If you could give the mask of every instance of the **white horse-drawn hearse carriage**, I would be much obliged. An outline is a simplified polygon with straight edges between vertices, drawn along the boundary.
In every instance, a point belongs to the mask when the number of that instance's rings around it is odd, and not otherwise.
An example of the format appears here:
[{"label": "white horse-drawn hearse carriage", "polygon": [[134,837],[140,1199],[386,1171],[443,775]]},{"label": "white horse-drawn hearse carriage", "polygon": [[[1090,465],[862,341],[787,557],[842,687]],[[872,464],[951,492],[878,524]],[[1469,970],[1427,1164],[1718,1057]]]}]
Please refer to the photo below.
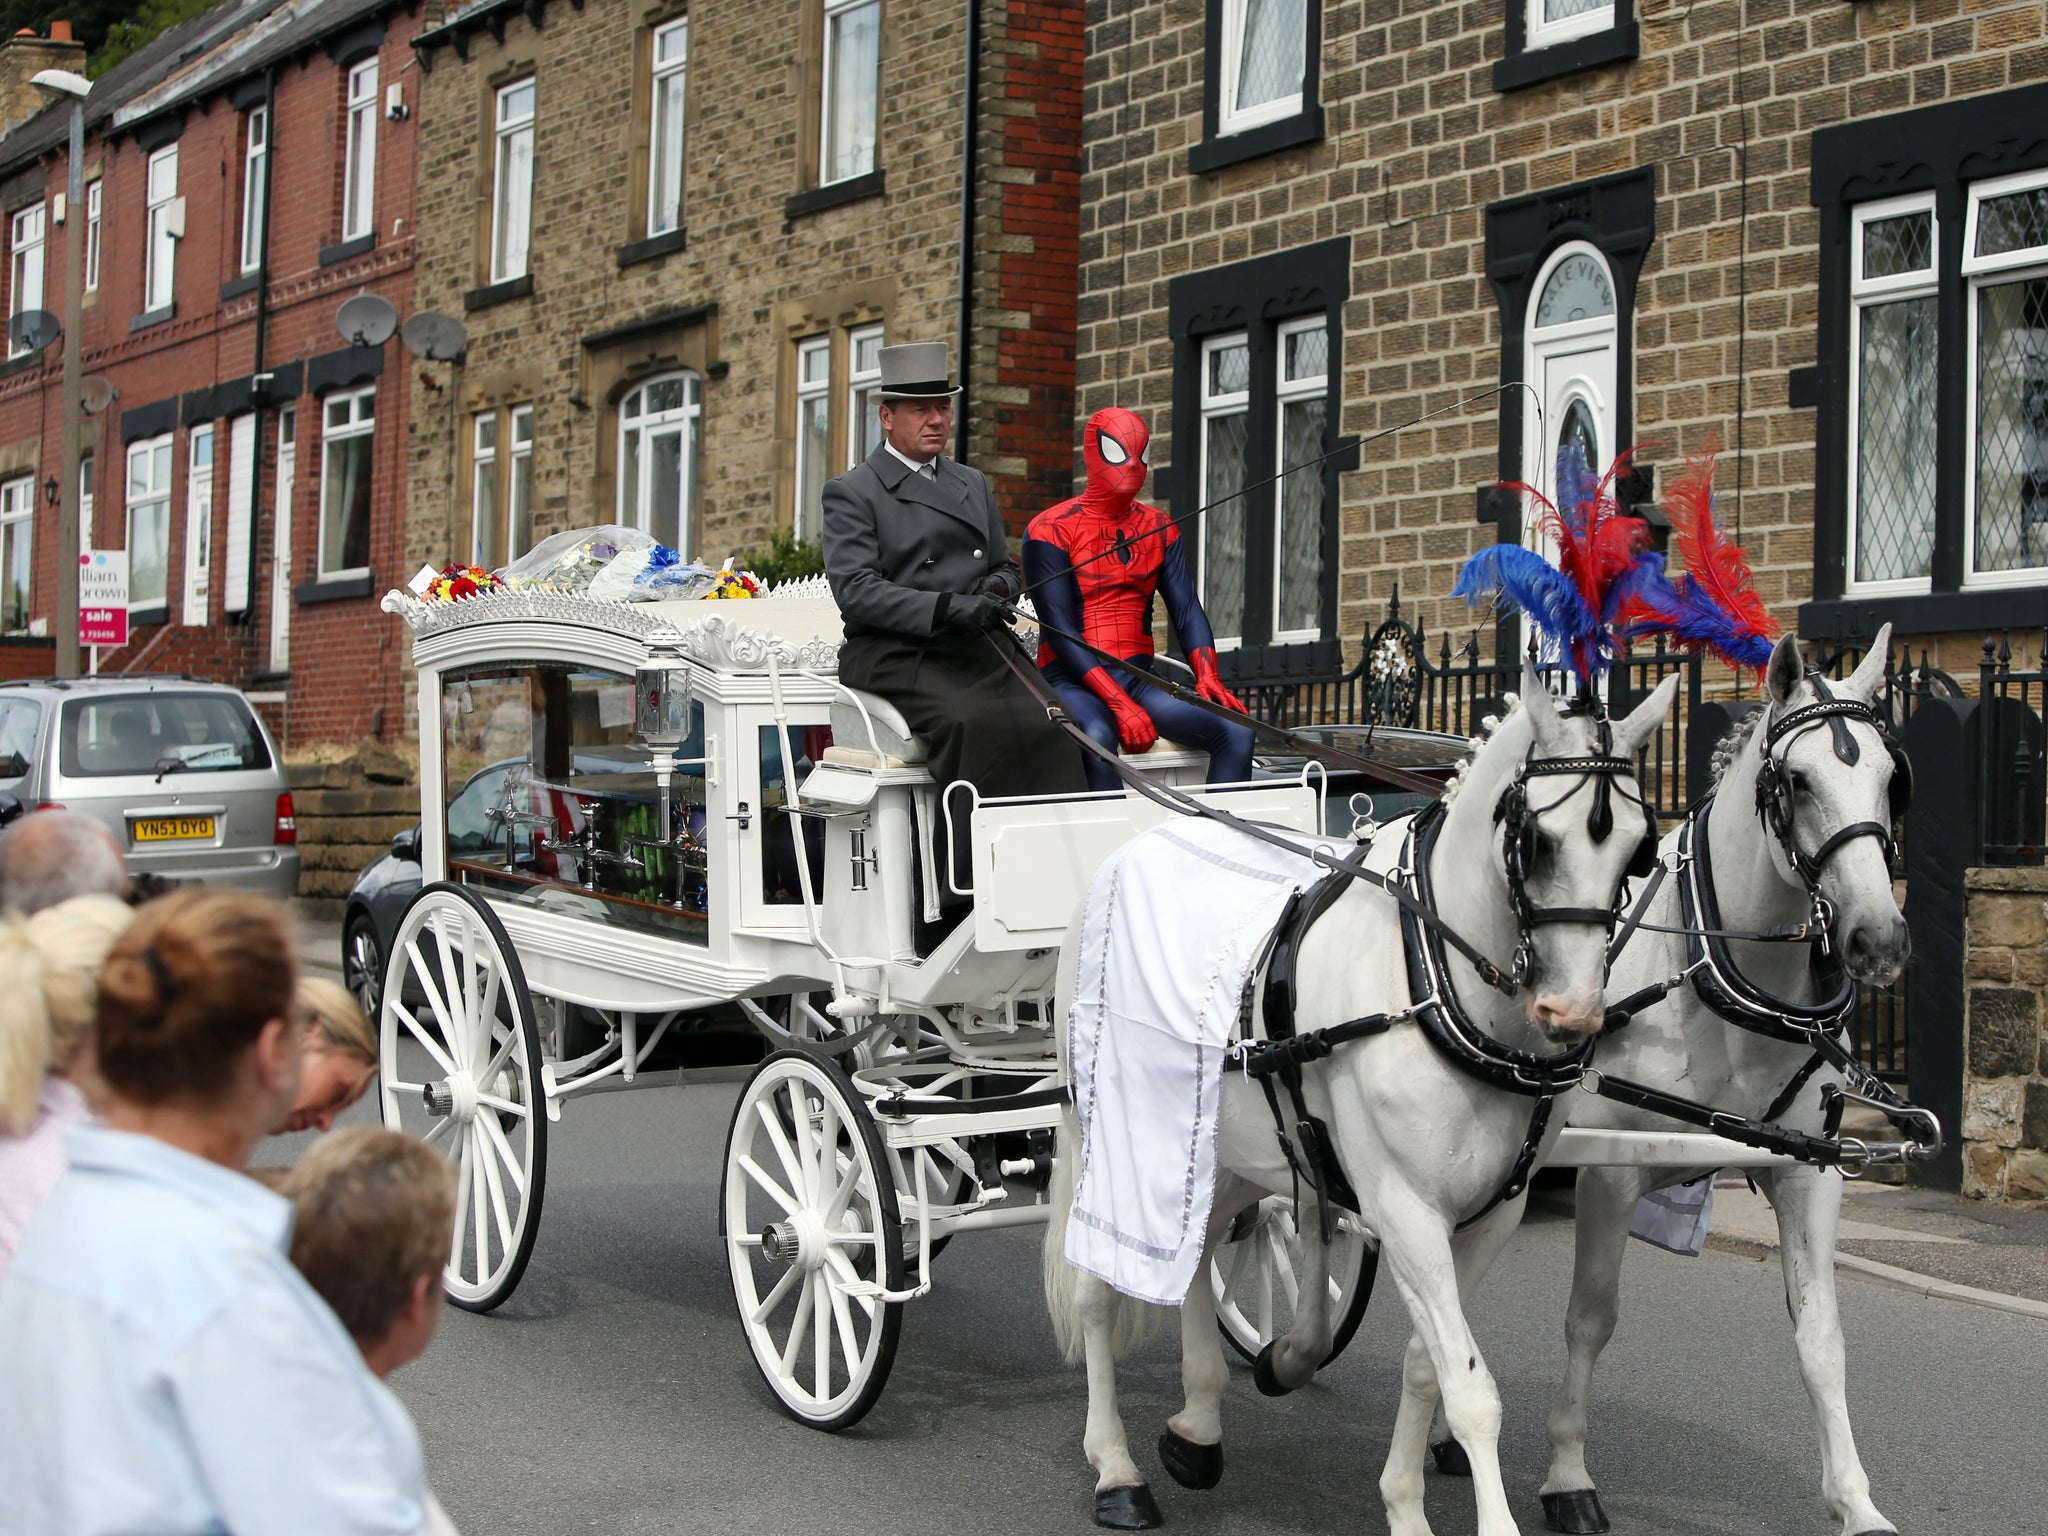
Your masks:
[{"label": "white horse-drawn hearse carriage", "polygon": [[[528,589],[439,603],[386,598],[414,627],[421,752],[423,885],[396,928],[381,996],[383,1118],[444,1149],[458,1165],[457,1237],[445,1284],[458,1305],[488,1311],[512,1294],[531,1252],[543,1203],[548,1133],[573,1097],[680,1078],[647,1065],[665,1038],[734,1003],[776,1046],[742,1088],[727,1146],[721,1221],[742,1323],[762,1375],[790,1414],[823,1428],[850,1424],[872,1405],[888,1376],[904,1303],[930,1289],[935,1254],[954,1233],[1044,1221],[1046,1175],[1061,1106],[1050,1013],[1059,943],[1087,881],[1112,848],[1173,813],[1135,794],[983,802],[972,808],[973,919],[942,933],[934,837],[942,796],[895,710],[836,681],[841,618],[821,578],[755,600],[618,603]],[[1290,1202],[1276,1199],[1246,1213],[1219,1265],[1218,1310],[1227,1336],[1251,1353],[1286,1325],[1292,1288]],[[1309,834],[1324,827],[1320,772],[1311,767],[1230,791],[1232,810]],[[1142,758],[1146,773],[1202,798],[1203,757],[1164,743]],[[1340,1240],[1331,1284],[1361,1308],[1362,1235],[1353,1227]]]}]

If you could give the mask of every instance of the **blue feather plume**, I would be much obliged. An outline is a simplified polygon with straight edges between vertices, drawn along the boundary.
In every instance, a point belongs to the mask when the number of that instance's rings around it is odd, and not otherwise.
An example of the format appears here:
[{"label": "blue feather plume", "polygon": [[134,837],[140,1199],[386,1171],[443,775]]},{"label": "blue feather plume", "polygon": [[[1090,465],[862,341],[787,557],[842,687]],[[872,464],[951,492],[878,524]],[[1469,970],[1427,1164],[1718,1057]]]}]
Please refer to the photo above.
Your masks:
[{"label": "blue feather plume", "polygon": [[1652,617],[1625,626],[1628,639],[1652,634],[1667,633],[1683,645],[1707,647],[1734,665],[1761,668],[1768,663],[1775,643],[1772,638],[1757,634],[1715,602],[1710,593],[1689,575],[1681,575],[1675,583],[1664,574],[1661,558],[1653,578],[1641,583],[1636,592],[1637,610]]},{"label": "blue feather plume", "polygon": [[1532,623],[1578,665],[1592,672],[1604,670],[1611,640],[1601,616],[1594,614],[1574,583],[1540,555],[1520,545],[1503,543],[1484,547],[1464,565],[1451,595],[1476,604],[1487,592],[1498,592],[1529,616]]},{"label": "blue feather plume", "polygon": [[1585,523],[1592,506],[1599,500],[1600,480],[1586,462],[1580,441],[1575,436],[1567,439],[1558,449],[1556,467],[1557,490],[1556,505],[1559,515],[1575,528]]}]

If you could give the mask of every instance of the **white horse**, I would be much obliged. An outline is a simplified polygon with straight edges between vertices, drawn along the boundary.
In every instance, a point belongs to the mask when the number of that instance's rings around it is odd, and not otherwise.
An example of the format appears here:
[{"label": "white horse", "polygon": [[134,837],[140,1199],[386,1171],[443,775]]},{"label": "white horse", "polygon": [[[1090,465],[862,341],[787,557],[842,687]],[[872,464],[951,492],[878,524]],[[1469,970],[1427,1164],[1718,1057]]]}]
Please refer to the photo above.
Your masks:
[{"label": "white horse", "polygon": [[[1445,926],[1496,960],[1527,947],[1533,961],[1515,998],[1489,988],[1474,965],[1451,953],[1442,967],[1453,1005],[1503,1047],[1548,1055],[1585,1042],[1601,1028],[1607,930],[1603,920],[1649,825],[1628,766],[1671,707],[1673,678],[1618,724],[1558,709],[1533,669],[1524,667],[1523,701],[1476,751],[1426,853],[1420,888]],[[1490,1258],[1514,1227],[1525,1202],[1517,1171],[1532,1122],[1532,1098],[1484,1083],[1446,1058],[1412,1019],[1336,1047],[1327,1061],[1306,1067],[1308,1107],[1330,1127],[1338,1160],[1419,1332],[1408,1366],[1444,1381],[1447,1417],[1475,1472],[1480,1536],[1516,1533],[1496,1458],[1501,1401],[1462,1311],[1459,1278],[1470,1254]],[[1169,1420],[1159,1448],[1170,1473],[1187,1486],[1210,1487],[1222,1471],[1220,1406],[1227,1375],[1210,1292],[1209,1255],[1238,1212],[1265,1193],[1294,1188],[1262,1090],[1235,1072],[1225,1077],[1217,1145],[1217,1181],[1202,1260],[1181,1309],[1185,1407]],[[1097,1523],[1136,1529],[1159,1523],[1159,1512],[1130,1453],[1115,1398],[1114,1364],[1124,1299],[1103,1282],[1066,1265],[1062,1248],[1080,1142],[1070,1115],[1044,1255],[1048,1307],[1069,1360],[1085,1352],[1090,1398],[1084,1449],[1097,1474]],[[1343,892],[1299,943],[1296,1022],[1303,1035],[1373,1011],[1398,1012],[1412,1001],[1400,911],[1389,896],[1359,881]],[[1261,1360],[1262,1385],[1282,1391],[1307,1382],[1328,1351],[1327,1254],[1314,1242],[1294,1330]],[[1412,1456],[1390,1459],[1380,1485],[1394,1536],[1426,1532],[1420,1452],[1429,1424],[1425,1413]],[[1396,867],[1407,841],[1398,821],[1376,839],[1367,863],[1382,874]],[[1062,1002],[1072,999],[1079,918],[1063,951]],[[1600,761],[1605,769],[1560,772],[1554,760]],[[1318,1225],[1305,1209],[1303,1233]]]},{"label": "white horse", "polygon": [[[1690,828],[1693,865],[1663,883],[1613,964],[1608,995],[1619,1000],[1687,970],[1688,938],[1665,930],[1691,926],[1755,933],[1797,927],[1815,911],[1815,895],[1832,911],[1831,942],[1850,981],[1885,983],[1904,966],[1910,945],[1885,856],[1894,807],[1894,761],[1869,707],[1890,644],[1888,626],[1850,679],[1830,686],[1807,675],[1794,638],[1780,640],[1765,672],[1766,704],[1721,745],[1712,800]],[[1598,1070],[1809,1134],[1823,1128],[1822,1095],[1843,1076],[1831,1066],[1798,1080],[1815,1055],[1811,1046],[1752,1032],[1719,1015],[1690,984],[1677,987],[1600,1041]],[[1767,1171],[1758,1178],[1778,1215],[1783,1274],[1801,1374],[1819,1419],[1823,1494],[1843,1536],[1873,1536],[1895,1529],[1874,1505],[1851,1431],[1844,1390],[1844,1346],[1833,1284],[1842,1177],[1835,1169],[1801,1164]],[[1577,1179],[1576,1260],[1567,1324],[1569,1367],[1548,1421],[1553,1458],[1540,1492],[1550,1529],[1572,1533],[1609,1530],[1585,1457],[1589,1389],[1595,1361],[1615,1329],[1620,1270],[1638,1197],[1712,1170],[1585,1168]],[[1724,952],[1748,985],[1791,1008],[1763,1007],[1767,1015],[1825,1017],[1807,944],[1730,939]],[[1582,1092],[1573,1096],[1571,1124],[1634,1131],[1671,1131],[1672,1120]],[[1782,836],[1766,820],[1758,777],[1784,785]],[[1680,886],[1696,874],[1712,892],[1712,907],[1686,913]],[[1676,865],[1686,827],[1666,836],[1660,853]]]}]

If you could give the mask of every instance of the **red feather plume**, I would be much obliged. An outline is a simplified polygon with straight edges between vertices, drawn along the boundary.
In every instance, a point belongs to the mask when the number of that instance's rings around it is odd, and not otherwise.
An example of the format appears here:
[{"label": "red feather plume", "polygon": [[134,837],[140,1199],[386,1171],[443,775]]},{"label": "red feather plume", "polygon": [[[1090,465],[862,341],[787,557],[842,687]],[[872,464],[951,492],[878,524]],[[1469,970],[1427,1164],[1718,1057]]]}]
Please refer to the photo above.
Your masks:
[{"label": "red feather plume", "polygon": [[1674,535],[1690,586],[1727,619],[1730,637],[1754,645],[1775,640],[1780,630],[1755,590],[1747,552],[1720,532],[1714,517],[1712,485],[1717,451],[1711,450],[1688,458],[1683,472],[1671,483],[1663,504]]}]

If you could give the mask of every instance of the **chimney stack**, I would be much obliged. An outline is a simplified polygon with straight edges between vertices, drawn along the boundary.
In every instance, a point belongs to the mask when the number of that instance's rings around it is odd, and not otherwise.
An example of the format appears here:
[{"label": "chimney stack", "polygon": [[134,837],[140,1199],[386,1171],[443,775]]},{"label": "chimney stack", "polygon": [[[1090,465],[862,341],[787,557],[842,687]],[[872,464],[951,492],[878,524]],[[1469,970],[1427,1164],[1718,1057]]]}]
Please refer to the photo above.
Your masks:
[{"label": "chimney stack", "polygon": [[70,21],[53,21],[47,40],[26,27],[0,43],[0,138],[18,128],[49,104],[48,98],[29,82],[35,74],[54,68],[81,73],[85,72],[86,50],[73,36]]}]

